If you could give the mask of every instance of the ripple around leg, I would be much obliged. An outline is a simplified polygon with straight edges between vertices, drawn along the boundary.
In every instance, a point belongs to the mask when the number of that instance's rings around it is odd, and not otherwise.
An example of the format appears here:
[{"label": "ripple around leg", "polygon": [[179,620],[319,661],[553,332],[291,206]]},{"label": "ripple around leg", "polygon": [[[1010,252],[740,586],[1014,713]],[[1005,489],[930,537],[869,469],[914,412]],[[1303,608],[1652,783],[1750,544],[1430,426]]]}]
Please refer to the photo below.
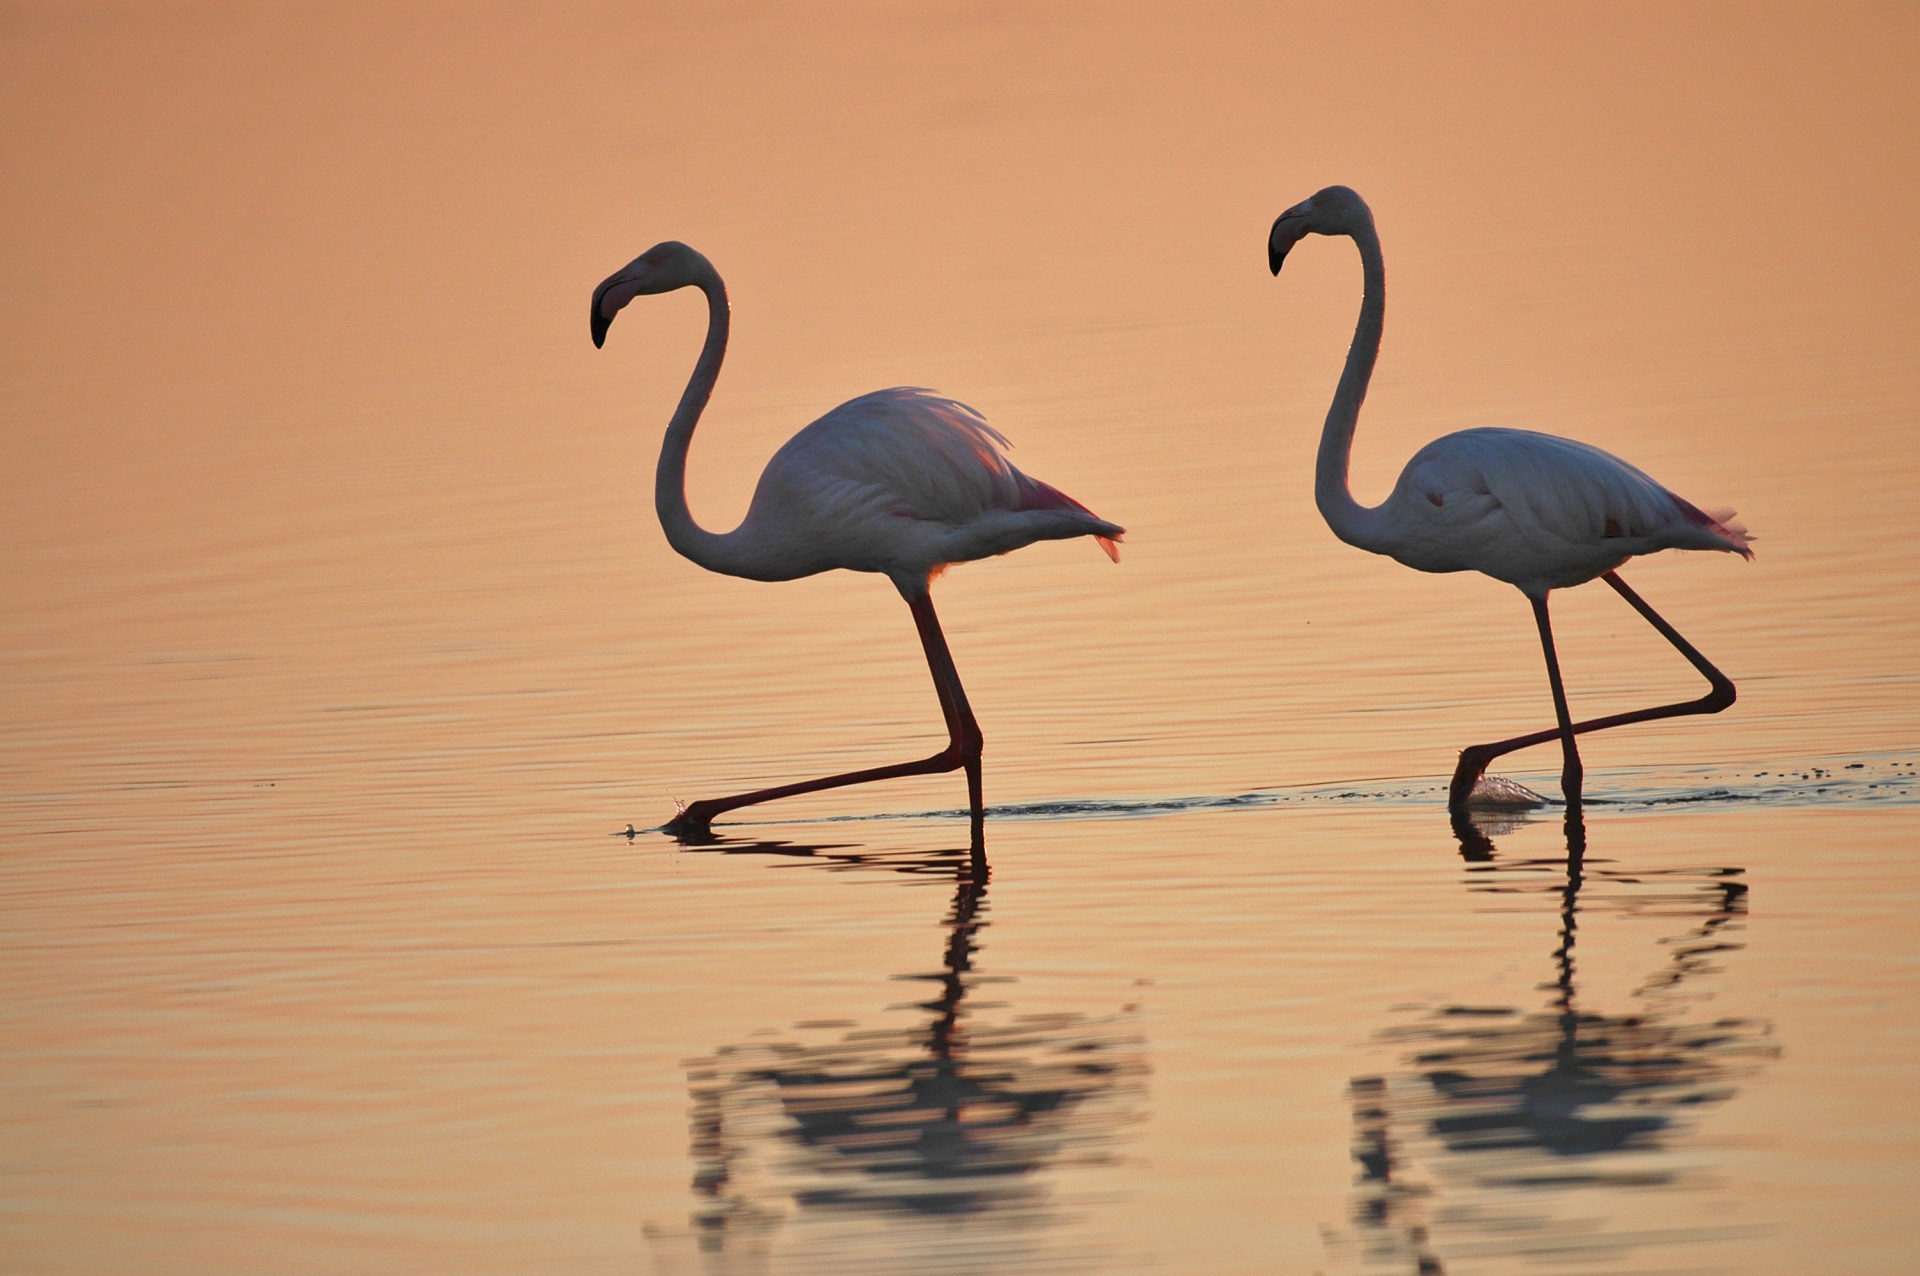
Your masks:
[{"label": "ripple around leg", "polygon": [[[1826,757],[1785,762],[1698,766],[1608,767],[1588,773],[1585,805],[1614,811],[1666,809],[1678,806],[1760,805],[1785,809],[1865,805],[1906,806],[1920,804],[1920,749],[1885,754]],[[1062,799],[997,805],[988,812],[989,820],[1134,819],[1283,805],[1352,805],[1445,808],[1445,780],[1434,777],[1405,777],[1273,787],[1235,793]],[[1500,813],[1516,816],[1558,803],[1514,779],[1485,775],[1476,785],[1468,806],[1484,816]],[[968,819],[965,808],[840,815],[791,820],[729,820],[727,827],[767,824],[819,825],[879,821]],[[633,836],[651,830],[617,830],[615,836]]]}]

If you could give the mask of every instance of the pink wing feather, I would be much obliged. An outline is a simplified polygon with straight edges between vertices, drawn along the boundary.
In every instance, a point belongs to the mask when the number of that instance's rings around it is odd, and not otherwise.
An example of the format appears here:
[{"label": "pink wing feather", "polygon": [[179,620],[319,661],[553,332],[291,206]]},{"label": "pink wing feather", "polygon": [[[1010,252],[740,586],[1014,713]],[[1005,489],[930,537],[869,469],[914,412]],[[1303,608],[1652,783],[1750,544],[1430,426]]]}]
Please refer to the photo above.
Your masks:
[{"label": "pink wing feather", "polygon": [[[1048,484],[1014,470],[1019,488],[1017,510],[1073,509],[1097,518],[1088,507]],[[1115,564],[1120,561],[1119,546],[1120,537],[1095,536],[1096,541]]]}]

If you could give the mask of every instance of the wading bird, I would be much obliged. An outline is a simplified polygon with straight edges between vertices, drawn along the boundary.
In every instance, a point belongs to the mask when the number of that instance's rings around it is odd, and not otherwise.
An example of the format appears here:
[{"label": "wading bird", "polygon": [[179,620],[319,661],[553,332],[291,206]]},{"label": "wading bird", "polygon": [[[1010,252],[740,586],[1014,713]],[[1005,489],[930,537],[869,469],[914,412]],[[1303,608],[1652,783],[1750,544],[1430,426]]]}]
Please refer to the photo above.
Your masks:
[{"label": "wading bird", "polygon": [[743,523],[731,533],[714,533],[697,526],[687,506],[684,472],[693,432],[718,377],[728,340],[729,310],[723,281],[704,255],[672,240],[655,245],[593,290],[590,335],[598,348],[615,316],[632,298],[696,286],[707,298],[710,325],[692,375],[667,428],[656,472],[655,507],[669,543],[679,553],[711,571],[762,581],[790,580],[834,569],[884,573],[910,605],[949,734],[948,747],[931,757],[691,803],[666,827],[676,831],[703,830],[715,816],[735,808],[819,790],[904,776],[966,769],[971,814],[977,826],[983,815],[981,764],[983,737],[967,700],[930,600],[930,581],[951,564],[1003,554],[1038,541],[1093,535],[1116,563],[1123,530],[1057,490],[1018,471],[1002,453],[1008,442],[969,407],[918,388],[880,390],[846,402],[799,431],[773,455],[762,474]]},{"label": "wading bird", "polygon": [[[1351,237],[1363,264],[1363,297],[1353,342],[1326,418],[1316,464],[1315,503],[1337,538],[1427,572],[1477,571],[1518,587],[1531,603],[1543,647],[1558,727],[1463,750],[1449,786],[1449,809],[1463,811],[1488,763],[1507,752],[1560,738],[1563,754],[1562,788],[1569,803],[1580,802],[1582,769],[1575,738],[1580,733],[1665,717],[1718,712],[1735,702],[1735,686],[1620,579],[1615,569],[1632,557],[1671,548],[1728,551],[1751,559],[1750,536],[1727,511],[1709,514],[1671,492],[1632,465],[1584,443],[1527,431],[1486,427],[1453,433],[1427,444],[1408,462],[1389,497],[1375,508],[1360,506],[1349,491],[1348,473],[1353,433],[1379,349],[1384,317],[1384,266],[1371,211],[1355,191],[1333,185],[1280,214],[1269,235],[1269,265],[1276,276],[1289,250],[1308,234]],[[1709,681],[1710,691],[1701,698],[1573,723],[1570,717],[1549,623],[1548,592],[1597,578],[1605,580]]]}]

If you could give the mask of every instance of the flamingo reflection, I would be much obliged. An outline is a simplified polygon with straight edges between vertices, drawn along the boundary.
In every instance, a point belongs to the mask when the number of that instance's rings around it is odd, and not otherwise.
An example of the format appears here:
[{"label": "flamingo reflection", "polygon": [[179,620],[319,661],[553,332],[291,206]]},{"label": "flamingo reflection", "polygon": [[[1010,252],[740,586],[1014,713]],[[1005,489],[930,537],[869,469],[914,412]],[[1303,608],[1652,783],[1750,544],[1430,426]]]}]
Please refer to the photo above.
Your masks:
[{"label": "flamingo reflection", "polygon": [[[1477,1270],[1525,1270],[1538,1263],[1567,1271],[1617,1263],[1637,1249],[1727,1238],[1730,1227],[1625,1227],[1602,1218],[1556,1219],[1555,1207],[1571,1201],[1624,1214],[1635,1208],[1629,1190],[1705,1187],[1679,1154],[1693,1118],[1736,1094],[1736,1081],[1776,1054],[1765,1022],[1735,1018],[1694,1019],[1688,1012],[1725,954],[1739,950],[1749,894],[1740,867],[1719,867],[1638,872],[1588,860],[1584,823],[1577,807],[1567,813],[1565,861],[1501,859],[1491,837],[1503,829],[1455,824],[1475,892],[1556,895],[1560,924],[1542,1008],[1449,1004],[1381,1037],[1407,1050],[1402,1071],[1352,1080],[1356,1132],[1355,1240],[1367,1269],[1443,1273],[1449,1251],[1473,1255]],[[1581,1004],[1574,950],[1582,911],[1687,919],[1686,931],[1661,941],[1668,959],[1633,990],[1631,1010],[1606,1013]]]},{"label": "flamingo reflection", "polygon": [[978,839],[968,850],[890,855],[856,847],[712,840],[702,847],[716,852],[808,857],[828,869],[952,875],[953,893],[941,924],[939,967],[895,977],[926,986],[926,997],[888,1008],[909,1013],[908,1024],[864,1027],[851,1020],[800,1025],[782,1036],[729,1045],[689,1064],[695,1208],[691,1226],[709,1271],[759,1271],[779,1228],[783,1251],[818,1250],[842,1260],[867,1247],[924,1247],[930,1258],[1039,1256],[1042,1232],[1059,1220],[1058,1171],[1114,1164],[1116,1135],[1139,1118],[1144,1066],[1133,1006],[1099,1018],[1072,1013],[1014,1014],[1005,1000],[985,1000],[982,988],[1010,984],[979,969],[981,936],[987,925],[988,866]]}]

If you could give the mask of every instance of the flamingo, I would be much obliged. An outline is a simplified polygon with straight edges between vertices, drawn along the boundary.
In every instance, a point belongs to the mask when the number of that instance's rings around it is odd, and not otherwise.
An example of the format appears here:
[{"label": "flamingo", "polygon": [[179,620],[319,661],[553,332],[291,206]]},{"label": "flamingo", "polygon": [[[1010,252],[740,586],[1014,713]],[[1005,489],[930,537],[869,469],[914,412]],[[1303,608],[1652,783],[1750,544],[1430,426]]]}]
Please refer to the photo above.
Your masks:
[{"label": "flamingo", "polygon": [[[1462,750],[1449,787],[1449,809],[1462,814],[1489,762],[1507,753],[1558,738],[1563,748],[1562,790],[1570,806],[1579,805],[1583,772],[1575,736],[1591,731],[1674,716],[1720,712],[1735,702],[1736,686],[1621,579],[1616,570],[1630,558],[1667,549],[1720,550],[1752,558],[1750,534],[1726,511],[1706,513],[1629,464],[1589,444],[1534,432],[1500,428],[1468,429],[1433,440],[1411,458],[1386,501],[1370,509],[1356,502],[1347,483],[1352,438],[1381,341],[1384,311],[1384,266],[1371,211],[1356,192],[1333,185],[1281,213],[1269,233],[1269,267],[1277,277],[1288,251],[1308,234],[1351,237],[1364,265],[1363,299],[1353,340],[1324,425],[1316,466],[1315,504],[1338,539],[1425,572],[1476,571],[1516,586],[1531,603],[1545,658],[1558,726]],[[1570,717],[1548,613],[1549,591],[1583,584],[1597,577],[1613,588],[1706,678],[1711,688],[1701,698],[1575,722]]]},{"label": "flamingo", "polygon": [[1018,549],[1037,541],[1093,536],[1115,563],[1123,530],[1051,486],[1021,473],[1004,455],[1007,440],[970,407],[917,387],[888,388],[847,401],[796,433],[767,462],[743,522],[733,532],[711,533],[694,522],[685,495],[685,469],[693,432],[716,382],[728,341],[729,309],[724,282],[706,257],[684,243],[659,242],[600,284],[591,295],[591,337],[600,348],[615,316],[632,298],[694,287],[705,293],[709,312],[707,337],[666,431],[656,471],[655,508],[669,543],[679,553],[708,570],[759,581],[785,581],[836,569],[886,574],[907,603],[919,633],[949,735],[948,747],[930,757],[690,803],[666,827],[673,832],[704,830],[715,816],[737,808],[824,789],[965,768],[975,833],[984,815],[981,767],[983,736],[966,697],[930,599],[930,583],[948,566]]}]

